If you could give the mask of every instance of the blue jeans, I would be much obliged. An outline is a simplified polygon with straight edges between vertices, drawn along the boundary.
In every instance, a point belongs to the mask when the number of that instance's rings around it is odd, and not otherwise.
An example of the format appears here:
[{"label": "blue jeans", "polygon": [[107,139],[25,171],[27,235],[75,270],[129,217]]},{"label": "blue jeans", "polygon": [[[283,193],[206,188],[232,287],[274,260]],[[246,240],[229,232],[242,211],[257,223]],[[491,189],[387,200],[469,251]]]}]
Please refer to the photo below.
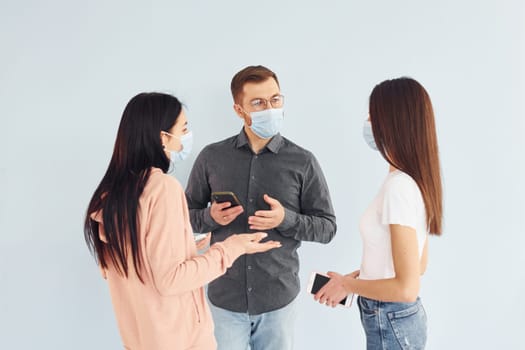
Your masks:
[{"label": "blue jeans", "polygon": [[366,335],[367,345],[367,350],[385,350],[400,349],[404,350],[413,349],[425,349],[427,334],[427,320],[425,311],[419,297],[416,301],[411,303],[391,302],[383,302],[359,296],[358,303],[362,324]]},{"label": "blue jeans", "polygon": [[296,301],[294,301],[282,308],[269,312],[257,315],[250,315],[247,313],[240,313],[234,312],[217,307],[210,303],[210,308],[212,313],[215,326],[215,335],[218,345],[218,350],[291,350],[293,347],[293,340],[294,326],[297,312]]}]

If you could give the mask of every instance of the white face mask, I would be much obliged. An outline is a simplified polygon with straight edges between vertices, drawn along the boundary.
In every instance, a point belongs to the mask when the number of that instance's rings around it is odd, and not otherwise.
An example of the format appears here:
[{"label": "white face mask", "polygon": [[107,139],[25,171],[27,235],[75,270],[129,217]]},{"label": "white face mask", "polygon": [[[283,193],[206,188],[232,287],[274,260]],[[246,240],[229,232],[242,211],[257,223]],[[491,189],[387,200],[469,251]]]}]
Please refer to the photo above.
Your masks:
[{"label": "white face mask", "polygon": [[164,131],[164,133],[172,137],[180,139],[182,147],[181,151],[177,151],[166,149],[170,154],[170,161],[173,162],[178,161],[182,161],[188,157],[191,152],[193,143],[193,134],[190,130],[189,132],[181,136],[177,136]]},{"label": "white face mask", "polygon": [[255,112],[250,112],[251,122],[252,120],[251,128],[254,133],[258,136],[263,139],[268,139],[274,136],[281,131],[284,119],[283,108],[273,108]]},{"label": "white face mask", "polygon": [[375,141],[372,129],[371,123],[369,120],[365,120],[363,127],[363,136],[365,140],[365,141],[369,146],[371,148],[377,151],[378,149],[376,144]]}]

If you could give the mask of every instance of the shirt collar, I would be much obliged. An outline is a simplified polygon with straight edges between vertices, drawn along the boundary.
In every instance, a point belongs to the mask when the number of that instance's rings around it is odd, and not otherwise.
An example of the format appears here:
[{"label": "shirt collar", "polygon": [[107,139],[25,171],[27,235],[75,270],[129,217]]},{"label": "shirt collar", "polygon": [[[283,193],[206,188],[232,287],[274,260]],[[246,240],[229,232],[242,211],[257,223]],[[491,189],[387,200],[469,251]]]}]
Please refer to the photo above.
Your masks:
[{"label": "shirt collar", "polygon": [[[273,153],[277,154],[283,143],[283,139],[282,135],[279,133],[272,137],[272,138],[268,144],[264,147],[266,148]],[[237,137],[236,146],[238,148],[240,148],[246,145],[249,146],[249,141],[243,127]]]}]

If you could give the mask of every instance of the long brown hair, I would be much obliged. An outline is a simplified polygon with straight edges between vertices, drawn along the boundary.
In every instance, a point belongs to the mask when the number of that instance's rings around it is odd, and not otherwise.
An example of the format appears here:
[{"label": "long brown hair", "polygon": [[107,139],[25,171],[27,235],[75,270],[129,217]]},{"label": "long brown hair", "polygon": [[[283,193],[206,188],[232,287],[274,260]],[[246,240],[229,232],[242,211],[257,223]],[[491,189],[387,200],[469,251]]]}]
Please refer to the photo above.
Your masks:
[{"label": "long brown hair", "polygon": [[370,96],[369,109],[373,133],[376,144],[383,157],[394,167],[408,174],[415,180],[422,194],[426,210],[427,227],[432,234],[440,235],[442,231],[442,188],[436,131],[432,104],[429,95],[422,85],[415,80],[410,78],[403,77],[397,79],[387,80],[375,86]]}]

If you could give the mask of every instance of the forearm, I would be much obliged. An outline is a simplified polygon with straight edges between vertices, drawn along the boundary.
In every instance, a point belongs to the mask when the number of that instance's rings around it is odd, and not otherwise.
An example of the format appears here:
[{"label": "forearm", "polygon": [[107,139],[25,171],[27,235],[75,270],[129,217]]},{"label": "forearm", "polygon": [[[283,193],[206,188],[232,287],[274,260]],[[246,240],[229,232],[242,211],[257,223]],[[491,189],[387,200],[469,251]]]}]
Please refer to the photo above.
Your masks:
[{"label": "forearm", "polygon": [[238,257],[244,253],[242,247],[226,242],[221,242],[213,245],[203,254],[184,261],[173,268],[165,266],[157,268],[154,272],[154,279],[155,285],[160,294],[165,296],[178,294],[193,290],[201,287],[220,276],[229,268]]},{"label": "forearm", "polygon": [[335,216],[327,213],[322,215],[309,215],[301,214],[285,208],[285,216],[283,222],[276,229],[284,236],[293,238],[300,241],[309,241],[323,243],[327,243],[331,241],[335,235],[337,227],[336,225]]},{"label": "forearm", "polygon": [[411,302],[415,301],[419,293],[420,284],[419,279],[411,281],[402,280],[398,278],[394,278],[374,280],[368,280],[356,279],[348,275],[344,276],[343,287],[350,293],[354,293],[367,298],[389,302]]},{"label": "forearm", "polygon": [[215,230],[218,226],[216,222],[211,218],[209,204],[211,195],[206,168],[205,152],[203,150],[196,160],[189,177],[185,193],[186,198],[189,211],[190,221],[192,228],[195,232],[209,232]]},{"label": "forearm", "polygon": [[210,207],[200,209],[189,209],[190,220],[192,228],[194,232],[210,232],[215,230],[220,226],[213,219],[210,214]]}]

